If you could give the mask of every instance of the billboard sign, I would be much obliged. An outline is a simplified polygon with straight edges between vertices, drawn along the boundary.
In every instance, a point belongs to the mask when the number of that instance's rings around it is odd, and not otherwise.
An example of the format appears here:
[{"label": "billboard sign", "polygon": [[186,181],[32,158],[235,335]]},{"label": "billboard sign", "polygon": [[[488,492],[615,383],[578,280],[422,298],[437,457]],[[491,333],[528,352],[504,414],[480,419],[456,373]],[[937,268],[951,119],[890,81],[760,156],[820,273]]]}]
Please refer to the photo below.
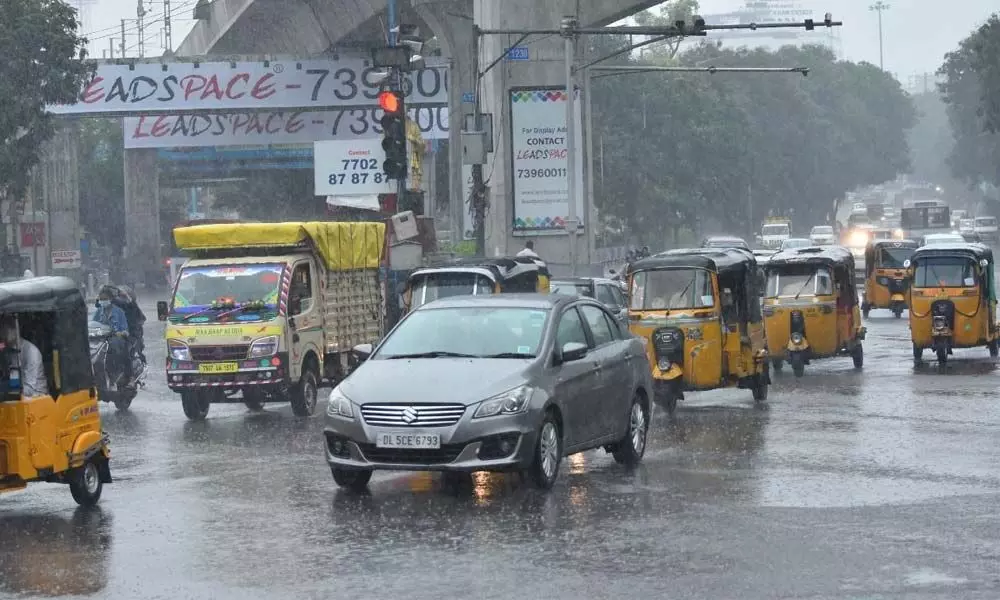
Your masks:
[{"label": "billboard sign", "polygon": [[385,160],[385,154],[379,138],[372,139],[324,141],[314,143],[314,160],[315,196],[374,196],[396,192],[396,181],[388,179],[383,172],[382,164]]},{"label": "billboard sign", "polygon": [[[370,106],[375,104],[381,85],[372,78],[378,70],[361,58],[236,62],[174,62],[98,63],[93,79],[83,88],[75,104],[48,106],[49,112],[61,115],[133,114],[140,115],[186,112],[207,112],[272,111],[286,109],[314,110]],[[403,84],[407,103],[411,105],[448,104],[448,71],[441,63],[407,74]]]}]

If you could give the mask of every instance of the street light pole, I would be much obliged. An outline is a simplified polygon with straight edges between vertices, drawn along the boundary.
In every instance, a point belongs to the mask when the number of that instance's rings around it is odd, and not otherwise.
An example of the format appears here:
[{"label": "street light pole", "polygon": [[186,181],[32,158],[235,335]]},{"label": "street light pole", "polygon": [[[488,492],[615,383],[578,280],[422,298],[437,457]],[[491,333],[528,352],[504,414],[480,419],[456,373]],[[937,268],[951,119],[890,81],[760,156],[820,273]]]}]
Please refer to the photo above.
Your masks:
[{"label": "street light pole", "polygon": [[889,9],[890,5],[880,0],[879,0],[869,7],[871,11],[877,12],[878,16],[879,47],[880,65],[880,69],[884,70],[883,32],[882,16],[882,12]]},{"label": "street light pole", "polygon": [[574,17],[564,17],[563,22],[563,34],[565,41],[565,62],[567,99],[566,104],[566,132],[568,175],[568,214],[565,224],[565,228],[568,235],[568,244],[571,273],[574,277],[578,271],[577,244],[578,225],[577,202],[577,191],[576,155],[577,151],[576,142],[576,93],[573,76],[573,72],[576,44],[576,37],[571,31],[577,25]]}]

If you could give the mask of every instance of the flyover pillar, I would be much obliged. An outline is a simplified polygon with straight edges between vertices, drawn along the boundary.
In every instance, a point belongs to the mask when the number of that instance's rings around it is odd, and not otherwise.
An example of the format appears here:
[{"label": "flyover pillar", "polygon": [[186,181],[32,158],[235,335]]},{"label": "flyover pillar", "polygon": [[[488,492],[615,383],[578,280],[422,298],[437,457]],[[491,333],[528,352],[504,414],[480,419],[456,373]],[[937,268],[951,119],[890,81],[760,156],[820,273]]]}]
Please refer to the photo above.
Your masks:
[{"label": "flyover pillar", "polygon": [[159,188],[157,158],[157,149],[132,149],[124,151],[125,193],[125,222],[126,244],[124,261],[127,272],[127,284],[141,283],[149,285],[159,285],[165,282],[161,262],[159,204]]},{"label": "flyover pillar", "polygon": [[36,274],[63,275],[79,279],[81,271],[77,258],[81,249],[80,244],[78,150],[77,145],[78,137],[75,125],[70,123],[57,123],[54,135],[44,146],[32,187],[33,205],[44,207],[48,222],[48,236],[47,245],[50,252],[43,256],[37,256]]}]

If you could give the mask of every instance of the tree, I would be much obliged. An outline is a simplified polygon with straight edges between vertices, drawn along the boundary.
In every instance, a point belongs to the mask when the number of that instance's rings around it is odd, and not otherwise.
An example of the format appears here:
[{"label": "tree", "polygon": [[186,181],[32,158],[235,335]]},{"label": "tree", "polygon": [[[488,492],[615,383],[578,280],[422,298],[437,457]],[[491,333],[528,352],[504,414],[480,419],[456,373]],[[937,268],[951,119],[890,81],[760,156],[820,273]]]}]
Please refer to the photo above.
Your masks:
[{"label": "tree", "polygon": [[[683,20],[689,27],[693,24],[693,18],[699,9],[699,0],[671,0],[660,5],[656,12],[649,10],[640,12],[633,17],[638,25],[648,25],[669,26]],[[656,45],[655,49],[661,52],[670,58],[674,58],[678,53],[685,38],[670,38]]]},{"label": "tree", "polygon": [[955,144],[948,160],[953,176],[971,185],[986,183],[1000,184],[1000,91],[1000,16],[994,14],[987,22],[960,43],[958,49],[947,54],[944,62],[938,72],[945,80],[940,86],[955,139]]},{"label": "tree", "polygon": [[0,95],[5,100],[0,115],[0,193],[9,198],[21,198],[28,184],[31,170],[38,162],[42,145],[53,134],[53,117],[46,112],[46,105],[73,103],[89,77],[90,69],[83,61],[85,40],[78,35],[75,9],[60,0],[4,0],[0,15]]}]

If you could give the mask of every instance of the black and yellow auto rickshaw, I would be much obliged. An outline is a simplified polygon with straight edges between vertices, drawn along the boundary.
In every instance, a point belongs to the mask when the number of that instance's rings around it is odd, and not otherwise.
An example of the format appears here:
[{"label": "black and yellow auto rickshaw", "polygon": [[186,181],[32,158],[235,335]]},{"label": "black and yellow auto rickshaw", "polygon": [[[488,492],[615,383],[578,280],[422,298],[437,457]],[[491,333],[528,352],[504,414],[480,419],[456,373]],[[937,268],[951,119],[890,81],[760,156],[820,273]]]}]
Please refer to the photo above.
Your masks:
[{"label": "black and yellow auto rickshaw", "polygon": [[784,361],[789,361],[796,376],[802,376],[805,365],[814,359],[850,354],[857,369],[863,367],[863,343],[866,329],[862,326],[855,284],[855,264],[853,254],[845,248],[833,246],[788,249],[771,257],[766,268],[767,278],[763,310],[769,355],[776,369],[780,369]]},{"label": "black and yellow auto rickshaw", "polygon": [[918,248],[911,257],[906,269],[910,280],[910,306],[909,317],[914,361],[920,362],[924,348],[930,348],[936,353],[939,363],[944,364],[954,348],[987,347],[991,356],[998,356],[998,338],[996,318],[996,288],[992,250],[983,244],[973,243],[957,244],[934,244]]},{"label": "black and yellow auto rickshaw", "polygon": [[111,482],[108,441],[103,433],[89,355],[88,334],[88,309],[77,285],[66,277],[43,277],[0,284],[0,413],[0,492],[24,489],[28,483],[38,481],[68,484],[74,500],[84,506],[97,504],[104,484]]},{"label": "black and yellow auto rickshaw", "polygon": [[545,263],[539,259],[527,257],[469,259],[454,261],[441,265],[417,269],[409,276],[403,296],[405,307],[409,310],[440,298],[465,295],[487,295],[505,293],[548,293],[550,289],[550,273]]},{"label": "black and yellow auto rickshaw", "polygon": [[862,315],[867,318],[871,309],[889,308],[896,318],[900,318],[904,309],[908,308],[908,282],[904,264],[919,246],[916,241],[906,240],[872,240],[865,249],[865,281],[862,304]]},{"label": "black and yellow auto rickshaw", "polygon": [[655,401],[672,413],[684,392],[729,387],[751,388],[755,401],[766,401],[770,381],[758,290],[760,281],[754,256],[748,251],[736,249],[688,249],[668,251],[639,261],[633,265],[629,279],[629,316],[631,332],[648,340],[647,349],[656,386]]}]

